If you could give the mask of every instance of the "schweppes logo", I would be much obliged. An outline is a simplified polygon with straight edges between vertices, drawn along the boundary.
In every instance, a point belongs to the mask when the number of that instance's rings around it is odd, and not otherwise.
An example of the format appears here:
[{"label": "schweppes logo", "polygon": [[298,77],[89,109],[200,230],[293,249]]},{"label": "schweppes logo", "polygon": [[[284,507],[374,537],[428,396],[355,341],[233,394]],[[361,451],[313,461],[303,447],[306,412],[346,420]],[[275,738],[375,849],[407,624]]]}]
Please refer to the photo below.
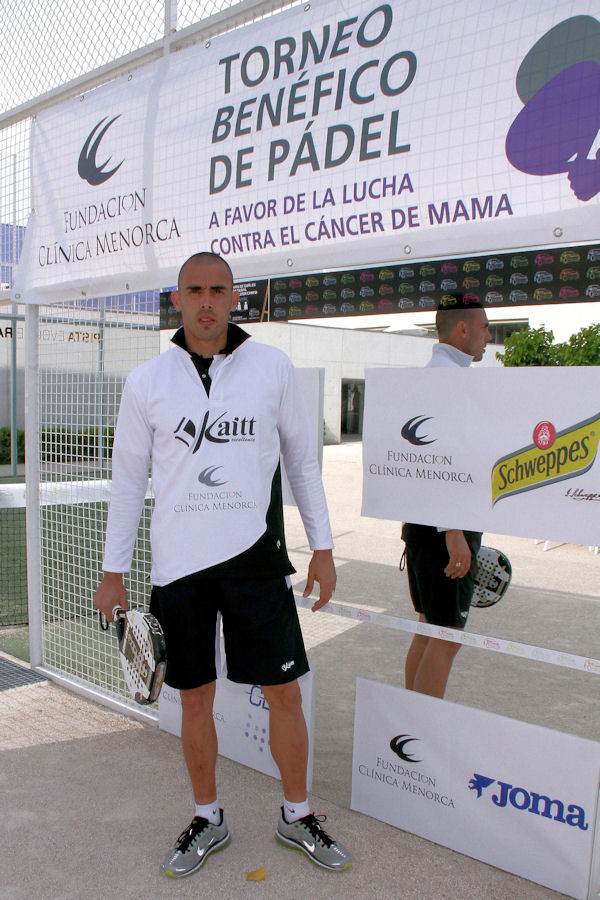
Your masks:
[{"label": "schweppes logo", "polygon": [[589,470],[594,463],[600,439],[600,413],[557,434],[551,422],[540,422],[534,430],[533,443],[498,460],[494,465],[491,472],[492,506],[499,500],[512,495],[578,476]]}]

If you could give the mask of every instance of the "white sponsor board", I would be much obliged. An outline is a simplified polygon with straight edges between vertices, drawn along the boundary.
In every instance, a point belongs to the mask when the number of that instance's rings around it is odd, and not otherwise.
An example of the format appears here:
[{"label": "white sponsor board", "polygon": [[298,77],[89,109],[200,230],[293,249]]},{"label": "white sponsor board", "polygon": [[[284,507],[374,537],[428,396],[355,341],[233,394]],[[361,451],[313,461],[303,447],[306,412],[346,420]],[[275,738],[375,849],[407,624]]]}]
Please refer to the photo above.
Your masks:
[{"label": "white sponsor board", "polygon": [[351,808],[442,845],[577,898],[588,897],[600,772],[600,744],[369,680],[357,678]]},{"label": "white sponsor board", "polygon": [[599,367],[473,369],[367,369],[363,439],[363,516],[592,545],[600,543],[600,464],[597,451],[600,438],[600,371]]},{"label": "white sponsor board", "polygon": [[[219,754],[276,778],[280,777],[278,768],[271,755],[269,741],[269,708],[259,685],[236,684],[221,676],[217,681],[213,714],[219,745]],[[179,691],[164,684],[159,699],[159,728],[181,737],[181,703]],[[312,782],[314,736],[313,671],[298,679],[302,695],[302,704],[309,734],[309,757],[307,769],[307,785],[310,790]]]},{"label": "white sponsor board", "polygon": [[445,0],[409,0],[401,4],[366,0],[326,1],[293,7],[172,54],[34,116],[31,140],[33,206],[15,290],[27,302],[53,301],[172,285],[181,261],[201,247],[228,257],[238,278],[330,267],[542,245],[566,235],[571,243],[596,239],[600,181],[594,154],[599,86],[597,2],[560,0],[541,8],[513,0],[499,4],[468,0],[450,8]]}]

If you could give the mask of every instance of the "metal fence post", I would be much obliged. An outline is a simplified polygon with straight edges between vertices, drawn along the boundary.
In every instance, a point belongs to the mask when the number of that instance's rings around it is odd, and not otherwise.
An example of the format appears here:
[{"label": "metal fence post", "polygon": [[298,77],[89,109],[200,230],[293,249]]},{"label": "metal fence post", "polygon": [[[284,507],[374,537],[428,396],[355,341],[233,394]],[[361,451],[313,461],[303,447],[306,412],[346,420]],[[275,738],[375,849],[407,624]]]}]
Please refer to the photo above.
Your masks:
[{"label": "metal fence post", "polygon": [[30,658],[32,667],[41,666],[43,661],[41,574],[40,491],[39,422],[39,307],[29,303],[26,308],[25,328],[26,350],[25,391],[25,444],[26,516],[28,605]]}]

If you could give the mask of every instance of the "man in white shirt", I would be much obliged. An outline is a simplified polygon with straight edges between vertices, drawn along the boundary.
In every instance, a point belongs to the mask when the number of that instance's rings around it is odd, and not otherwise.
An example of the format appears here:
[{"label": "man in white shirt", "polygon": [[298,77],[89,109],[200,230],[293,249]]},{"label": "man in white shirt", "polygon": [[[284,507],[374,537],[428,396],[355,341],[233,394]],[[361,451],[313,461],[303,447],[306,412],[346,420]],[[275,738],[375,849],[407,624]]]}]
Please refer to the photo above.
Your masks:
[{"label": "man in white shirt", "polygon": [[151,528],[152,561],[150,610],[163,626],[167,653],[166,683],[180,690],[182,709],[182,747],[195,799],[195,816],[163,861],[163,871],[170,877],[185,877],[202,866],[210,853],[227,845],[230,837],[225,815],[218,802],[216,781],[217,737],[212,713],[216,682],[215,643],[219,613],[222,617],[228,678],[243,684],[260,684],[270,709],[270,749],[280,771],[284,797],[275,837],[283,844],[303,852],[315,863],[336,872],[350,866],[351,854],[328,836],[308,805],[306,782],[308,739],[297,678],[309,670],[289,577],[293,570],[285,547],[280,470],[281,455],[313,551],[304,596],[308,598],[316,580],[321,588],[313,612],[329,601],[336,583],[327,506],[310,429],[291,362],[280,350],[249,340],[249,335],[228,320],[239,299],[228,263],[212,253],[198,253],[183,263],[173,301],[184,323],[173,339],[173,348],[130,372],[123,393],[114,441],[112,484],[102,578],[94,603],[111,621],[115,607],[128,608],[122,573],[129,570],[151,463],[155,504]]},{"label": "man in white shirt", "polygon": [[[460,629],[465,627],[471,602],[476,571],[476,555],[481,542],[481,533],[407,523],[403,524],[402,536],[406,543],[405,556],[411,599],[421,621],[436,625]],[[457,307],[437,310],[436,323],[439,342],[434,346],[428,367],[469,367],[472,363],[481,361],[487,343],[491,341],[488,319],[484,309],[479,306],[463,305],[463,297],[457,294]],[[443,698],[452,665],[461,644],[415,633],[405,661],[405,688]]]}]

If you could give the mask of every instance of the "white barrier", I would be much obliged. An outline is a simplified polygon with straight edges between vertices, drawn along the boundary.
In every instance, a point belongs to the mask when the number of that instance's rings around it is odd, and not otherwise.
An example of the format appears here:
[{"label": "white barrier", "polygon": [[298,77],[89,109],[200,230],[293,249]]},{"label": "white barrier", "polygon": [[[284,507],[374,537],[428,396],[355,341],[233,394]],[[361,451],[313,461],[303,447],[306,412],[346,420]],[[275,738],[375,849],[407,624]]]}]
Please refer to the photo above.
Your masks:
[{"label": "white barrier", "polygon": [[367,370],[363,438],[363,516],[522,537],[549,539],[583,545],[596,545],[600,526],[597,484],[600,467],[600,416],[596,399],[600,390],[600,371],[597,366],[564,367],[462,368],[384,368]]},{"label": "white barrier", "polygon": [[[330,601],[320,612],[361,622],[413,633],[417,633],[487,650],[575,669],[592,674],[600,674],[600,660],[526,644],[511,640],[432,625],[415,620],[407,619]],[[315,601],[309,598],[305,600],[300,594],[295,596],[297,606],[310,609]]]},{"label": "white barrier", "polygon": [[600,744],[559,732],[357,677],[351,805],[353,809],[500,868],[582,900],[597,896],[591,873],[600,776]]}]

